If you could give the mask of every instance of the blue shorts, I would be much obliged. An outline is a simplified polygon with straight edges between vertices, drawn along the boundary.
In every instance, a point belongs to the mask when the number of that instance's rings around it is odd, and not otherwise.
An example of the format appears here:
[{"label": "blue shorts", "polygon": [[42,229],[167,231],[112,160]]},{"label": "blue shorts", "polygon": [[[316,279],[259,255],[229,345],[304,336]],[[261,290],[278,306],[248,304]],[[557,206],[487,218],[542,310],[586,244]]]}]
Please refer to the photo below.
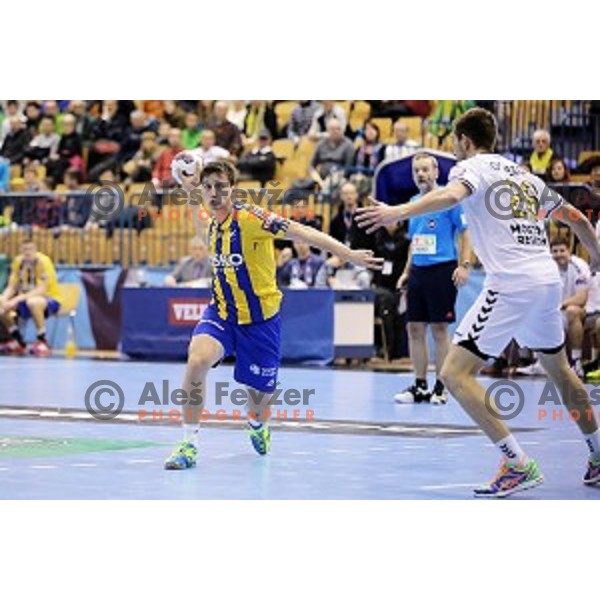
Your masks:
[{"label": "blue shorts", "polygon": [[[45,312],[45,317],[47,318],[59,312],[60,308],[60,303],[56,300],[50,297],[46,297],[47,305]],[[17,304],[16,310],[20,318],[25,319],[33,318],[31,312],[26,302],[27,301],[22,301]]]},{"label": "blue shorts", "polygon": [[263,322],[241,325],[221,319],[215,306],[210,304],[203,314],[201,319],[193,331],[193,335],[206,334],[219,341],[223,347],[225,352],[224,357],[235,355],[236,359],[234,374],[234,379],[239,383],[247,385],[261,392],[271,392],[277,387],[279,366],[281,361],[281,320],[278,314]]}]

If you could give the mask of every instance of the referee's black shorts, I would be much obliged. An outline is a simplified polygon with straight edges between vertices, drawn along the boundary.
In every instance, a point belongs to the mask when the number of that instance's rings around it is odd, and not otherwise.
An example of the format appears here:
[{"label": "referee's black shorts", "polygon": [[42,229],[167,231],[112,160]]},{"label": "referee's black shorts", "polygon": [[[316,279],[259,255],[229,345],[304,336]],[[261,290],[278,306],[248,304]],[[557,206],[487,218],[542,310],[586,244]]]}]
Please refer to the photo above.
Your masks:
[{"label": "referee's black shorts", "polygon": [[457,266],[456,260],[425,267],[412,266],[409,273],[407,292],[407,322],[442,323],[451,323],[455,321],[455,305],[457,294],[457,290],[452,280],[452,275]]}]

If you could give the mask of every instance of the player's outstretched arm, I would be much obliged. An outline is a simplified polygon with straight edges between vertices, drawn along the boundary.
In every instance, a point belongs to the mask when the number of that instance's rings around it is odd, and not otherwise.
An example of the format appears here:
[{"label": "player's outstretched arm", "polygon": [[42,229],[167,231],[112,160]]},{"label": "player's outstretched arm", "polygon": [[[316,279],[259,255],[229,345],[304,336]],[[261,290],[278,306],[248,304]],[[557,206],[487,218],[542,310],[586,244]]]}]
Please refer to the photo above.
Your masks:
[{"label": "player's outstretched arm", "polygon": [[286,232],[286,238],[293,240],[300,240],[314,247],[319,248],[337,256],[345,262],[350,262],[357,265],[372,269],[381,270],[383,263],[383,258],[376,258],[371,250],[352,250],[332,237],[320,231],[297,222],[291,221]]},{"label": "player's outstretched arm", "polygon": [[590,266],[592,271],[596,272],[600,271],[600,247],[594,229],[589,221],[584,214],[568,202],[563,200],[559,209],[552,213],[552,218],[568,226],[582,243],[590,255]]},{"label": "player's outstretched arm", "polygon": [[395,206],[389,206],[370,196],[370,205],[358,209],[356,220],[360,228],[367,228],[367,233],[371,233],[380,227],[421,215],[449,209],[471,194],[469,188],[461,182],[453,181],[446,186],[434,189],[416,201]]}]

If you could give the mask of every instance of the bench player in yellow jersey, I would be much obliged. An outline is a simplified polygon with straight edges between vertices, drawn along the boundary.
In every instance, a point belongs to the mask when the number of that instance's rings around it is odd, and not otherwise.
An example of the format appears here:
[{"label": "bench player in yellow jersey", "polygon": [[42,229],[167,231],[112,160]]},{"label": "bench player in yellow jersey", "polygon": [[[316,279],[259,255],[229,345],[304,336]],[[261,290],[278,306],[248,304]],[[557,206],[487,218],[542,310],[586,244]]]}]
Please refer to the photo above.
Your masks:
[{"label": "bench player in yellow jersey", "polygon": [[38,356],[48,356],[50,352],[46,339],[46,319],[60,310],[60,294],[54,265],[48,256],[37,251],[35,243],[30,239],[25,239],[22,244],[22,252],[14,258],[7,288],[0,295],[0,318],[8,329],[11,338],[0,350],[3,354],[24,354],[27,350],[16,320],[17,316],[23,319],[33,318],[36,327],[37,339],[30,349],[31,354]]},{"label": "bench player in yellow jersey", "polygon": [[[202,171],[198,165],[194,177],[187,177],[180,173],[183,189],[191,196],[199,188],[204,208],[212,215],[207,225],[208,241],[214,272],[212,299],[193,333],[183,385],[188,402],[182,407],[184,438],[165,462],[165,469],[187,469],[196,464],[199,421],[205,398],[207,372],[227,356],[236,355],[235,380],[249,387],[248,429],[254,449],[263,456],[270,449],[270,434],[267,422],[270,396],[277,384],[280,361],[280,307],[282,295],[276,284],[276,268],[274,240],[282,238],[300,240],[338,256],[344,261],[370,268],[380,268],[382,260],[374,257],[371,251],[350,249],[324,233],[266,211],[254,205],[235,202],[231,196],[236,182],[236,169],[228,162],[218,161],[209,164]],[[207,229],[198,222],[200,235]]]}]

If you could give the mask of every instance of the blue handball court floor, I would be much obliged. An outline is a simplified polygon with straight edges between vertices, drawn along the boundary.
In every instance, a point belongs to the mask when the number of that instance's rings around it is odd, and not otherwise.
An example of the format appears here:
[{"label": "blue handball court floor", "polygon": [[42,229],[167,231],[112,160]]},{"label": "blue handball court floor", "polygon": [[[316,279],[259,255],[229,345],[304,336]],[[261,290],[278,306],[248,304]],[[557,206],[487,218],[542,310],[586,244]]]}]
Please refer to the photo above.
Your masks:
[{"label": "blue handball court floor", "polygon": [[[285,368],[279,374],[281,388],[313,391],[306,406],[282,402],[280,418],[272,422],[273,451],[266,458],[255,455],[241,422],[232,418],[237,407],[227,398],[218,407],[209,393],[206,408],[211,415],[201,431],[198,467],[184,472],[163,471],[163,461],[181,435],[180,427],[157,411],[162,407],[165,415],[176,405],[161,407],[147,400],[159,401],[165,385],[171,390],[179,387],[184,364],[50,358],[0,357],[0,499],[469,499],[474,485],[489,480],[498,468],[500,455],[451,398],[447,406],[395,405],[392,396],[412,382],[412,375],[329,369]],[[525,393],[525,404],[520,414],[508,423],[528,453],[537,458],[546,478],[544,485],[513,497],[523,499],[600,499],[600,489],[582,486],[587,450],[575,425],[566,418],[540,418],[538,400],[547,381],[521,377],[518,381]],[[99,381],[117,382],[124,394],[123,411],[110,421],[91,418],[85,403],[86,390]],[[233,385],[231,365],[212,370],[207,388],[209,392],[219,383]],[[140,420],[141,408],[158,417]],[[217,420],[217,407],[226,412],[227,420]],[[140,405],[142,393],[148,384],[146,401]],[[481,378],[486,388],[496,380]],[[110,404],[110,397],[104,395],[102,405]]]}]

